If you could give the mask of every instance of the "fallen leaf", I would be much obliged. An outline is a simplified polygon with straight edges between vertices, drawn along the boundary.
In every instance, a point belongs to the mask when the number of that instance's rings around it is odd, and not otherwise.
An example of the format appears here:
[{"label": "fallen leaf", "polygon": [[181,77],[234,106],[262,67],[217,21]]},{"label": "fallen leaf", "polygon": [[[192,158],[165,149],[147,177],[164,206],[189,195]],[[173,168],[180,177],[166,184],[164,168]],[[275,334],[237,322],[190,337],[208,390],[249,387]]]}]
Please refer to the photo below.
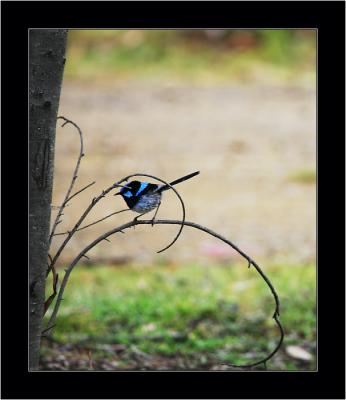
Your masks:
[{"label": "fallen leaf", "polygon": [[286,347],[286,353],[293,358],[299,359],[301,360],[308,361],[312,360],[312,355],[304,349],[302,347],[298,346],[291,345]]},{"label": "fallen leaf", "polygon": [[150,323],[143,325],[141,328],[143,332],[151,332],[155,330],[157,326],[156,325],[155,323]]}]

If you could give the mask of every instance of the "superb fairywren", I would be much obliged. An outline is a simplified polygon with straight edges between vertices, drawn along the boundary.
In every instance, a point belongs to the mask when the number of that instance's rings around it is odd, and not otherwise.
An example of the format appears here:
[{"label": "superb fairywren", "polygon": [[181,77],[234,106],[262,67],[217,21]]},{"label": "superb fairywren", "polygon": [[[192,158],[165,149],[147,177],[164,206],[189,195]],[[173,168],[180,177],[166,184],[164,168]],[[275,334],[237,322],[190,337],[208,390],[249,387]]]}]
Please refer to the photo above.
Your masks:
[{"label": "superb fairywren", "polygon": [[[160,185],[146,182],[141,182],[135,180],[123,186],[121,191],[113,195],[121,195],[130,209],[142,215],[151,211],[160,206],[163,191],[170,189],[170,186],[163,184]],[[175,185],[193,177],[201,173],[198,171],[180,178],[170,183],[171,186]],[[157,209],[155,215],[154,220],[157,212]]]}]

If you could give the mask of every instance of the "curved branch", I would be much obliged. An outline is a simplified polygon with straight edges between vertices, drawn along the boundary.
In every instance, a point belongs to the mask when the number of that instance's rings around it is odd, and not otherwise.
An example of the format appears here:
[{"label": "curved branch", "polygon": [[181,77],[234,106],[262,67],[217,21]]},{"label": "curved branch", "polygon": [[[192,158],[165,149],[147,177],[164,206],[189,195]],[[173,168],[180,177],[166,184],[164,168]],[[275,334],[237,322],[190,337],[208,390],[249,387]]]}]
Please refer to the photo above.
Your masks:
[{"label": "curved branch", "polygon": [[91,210],[97,203],[100,200],[109,192],[113,189],[117,187],[117,183],[113,184],[113,185],[102,191],[100,195],[92,199],[91,203],[90,204],[86,209],[77,222],[71,231],[68,231],[68,235],[60,246],[52,260],[50,265],[48,269],[47,270],[47,275],[48,275],[50,271],[54,266],[55,265],[57,260],[65,247],[79,227]]},{"label": "curved branch", "polygon": [[[224,363],[222,364],[235,367],[250,368],[260,364],[265,364],[268,360],[274,356],[279,349],[284,339],[284,332],[281,324],[279,320],[280,308],[279,298],[273,286],[268,278],[257,264],[257,263],[230,241],[217,233],[201,225],[185,220],[184,225],[203,231],[212,236],[222,241],[230,246],[246,259],[250,265],[252,265],[264,280],[268,286],[275,300],[275,310],[273,316],[273,318],[279,329],[280,333],[280,338],[278,344],[270,354],[263,359],[251,364],[241,365],[236,365],[228,363]],[[49,320],[45,331],[51,333],[51,329],[53,328],[62,299],[63,294],[70,275],[74,267],[85,254],[99,243],[114,234],[137,225],[152,224],[152,220],[134,220],[111,230],[100,236],[83,249],[66,269],[65,273],[52,314]],[[177,220],[157,220],[153,224],[182,225],[184,222]]]},{"label": "curved branch", "polygon": [[56,228],[59,223],[61,217],[66,204],[69,199],[70,194],[73,188],[75,182],[77,178],[80,164],[81,160],[84,155],[83,135],[81,129],[72,121],[60,115],[57,119],[62,119],[65,121],[62,125],[62,127],[69,123],[73,125],[77,130],[79,134],[80,140],[80,150],[77,162],[73,173],[71,182],[66,194],[63,202],[59,208],[59,211],[57,215],[53,224],[52,230],[49,237],[49,248]]},{"label": "curved branch", "polygon": [[160,253],[166,250],[174,244],[177,240],[181,234],[184,226],[185,220],[185,215],[186,215],[184,202],[183,202],[182,198],[176,189],[169,183],[157,177],[152,175],[139,173],[135,173],[135,174],[130,175],[118,182],[119,184],[133,177],[138,176],[148,177],[156,180],[162,183],[163,183],[169,187],[173,190],[180,201],[182,208],[183,215],[182,216],[181,226],[177,234],[173,240],[173,241],[169,243],[169,245],[158,251],[156,253]]},{"label": "curved branch", "polygon": [[[150,177],[168,185],[175,192],[179,199],[182,205],[183,213],[183,222],[185,221],[185,208],[184,203],[181,197],[175,188],[168,183],[163,180],[152,175],[137,173],[128,176],[115,183],[106,189],[102,191],[100,195],[92,199],[91,204],[90,204],[79,219],[71,231],[68,231],[68,235],[60,246],[57,252],[53,258],[49,267],[48,267],[46,275],[48,276],[49,273],[54,266],[61,253],[74,234],[78,229],[81,224],[91,210],[97,203],[99,201],[108,194],[111,190],[120,186],[122,182],[126,181],[132,177],[137,176],[141,176]],[[171,243],[163,249],[158,252],[159,253],[165,250],[174,244],[180,235],[183,227],[183,223],[182,225],[177,235]],[[58,221],[56,225],[60,222]]]}]

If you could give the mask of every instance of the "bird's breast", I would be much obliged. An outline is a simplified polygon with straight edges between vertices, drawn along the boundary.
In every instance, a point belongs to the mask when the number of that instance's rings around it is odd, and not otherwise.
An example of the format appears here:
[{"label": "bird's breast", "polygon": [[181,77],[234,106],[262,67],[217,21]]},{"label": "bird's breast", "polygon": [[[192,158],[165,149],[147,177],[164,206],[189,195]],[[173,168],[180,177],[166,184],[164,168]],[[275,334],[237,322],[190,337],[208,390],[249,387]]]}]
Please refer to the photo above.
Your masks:
[{"label": "bird's breast", "polygon": [[133,211],[140,213],[145,213],[150,211],[156,208],[160,204],[161,198],[161,193],[149,193],[142,195],[136,203],[132,208]]}]

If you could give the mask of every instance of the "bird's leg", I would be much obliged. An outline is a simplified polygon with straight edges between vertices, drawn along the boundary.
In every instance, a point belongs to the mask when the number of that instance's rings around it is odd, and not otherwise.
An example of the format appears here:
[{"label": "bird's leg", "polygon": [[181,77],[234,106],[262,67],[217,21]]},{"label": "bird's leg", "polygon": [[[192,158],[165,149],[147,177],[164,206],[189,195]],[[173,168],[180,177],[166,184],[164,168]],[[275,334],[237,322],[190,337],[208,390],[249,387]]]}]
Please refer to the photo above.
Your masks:
[{"label": "bird's leg", "polygon": [[[137,222],[139,217],[140,217],[146,214],[147,212],[143,213],[142,213],[138,215],[138,216],[133,219],[133,222]],[[133,226],[134,228],[135,230],[135,225]]]},{"label": "bird's leg", "polygon": [[160,205],[161,205],[161,201],[160,201],[155,211],[155,213],[151,221],[152,228],[154,226],[155,218],[159,209]]}]

